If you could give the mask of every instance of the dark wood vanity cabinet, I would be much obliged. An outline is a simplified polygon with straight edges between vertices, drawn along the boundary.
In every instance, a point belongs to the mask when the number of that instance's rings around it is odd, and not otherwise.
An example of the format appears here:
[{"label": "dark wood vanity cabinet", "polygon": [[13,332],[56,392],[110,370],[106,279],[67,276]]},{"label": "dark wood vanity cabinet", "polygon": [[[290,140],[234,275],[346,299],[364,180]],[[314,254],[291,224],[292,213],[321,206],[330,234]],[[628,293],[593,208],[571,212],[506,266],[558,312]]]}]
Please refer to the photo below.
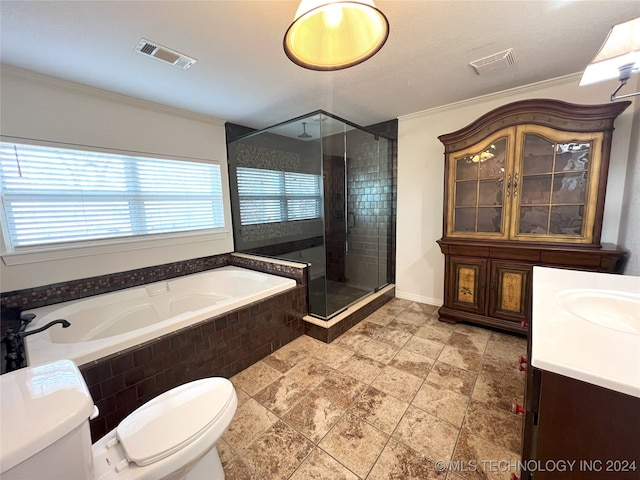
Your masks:
[{"label": "dark wood vanity cabinet", "polygon": [[612,245],[602,246],[600,242],[608,168],[614,120],[631,102],[620,102],[603,105],[576,105],[554,100],[537,99],[517,102],[495,109],[461,130],[439,137],[445,147],[445,171],[443,236],[438,242],[445,257],[445,301],[439,311],[440,319],[451,322],[466,321],[526,334],[522,321],[529,321],[532,266],[538,265],[605,272],[618,272],[625,252]]},{"label": "dark wood vanity cabinet", "polygon": [[640,480],[640,398],[625,394],[554,373],[527,366],[526,406],[523,441],[521,480]]}]

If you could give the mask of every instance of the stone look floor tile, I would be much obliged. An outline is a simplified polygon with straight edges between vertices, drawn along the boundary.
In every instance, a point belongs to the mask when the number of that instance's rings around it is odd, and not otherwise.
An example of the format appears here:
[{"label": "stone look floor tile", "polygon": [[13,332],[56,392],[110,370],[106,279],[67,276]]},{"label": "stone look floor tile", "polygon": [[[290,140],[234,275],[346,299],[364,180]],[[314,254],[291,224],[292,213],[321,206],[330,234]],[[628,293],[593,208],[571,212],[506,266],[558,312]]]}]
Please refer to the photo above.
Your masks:
[{"label": "stone look floor tile", "polygon": [[384,364],[388,363],[395,355],[399,350],[399,348],[373,339],[362,347],[358,352],[359,355],[364,356]]},{"label": "stone look floor tile", "polygon": [[331,368],[335,368],[338,366],[354,354],[352,350],[333,344],[325,344],[325,346],[318,349],[313,353],[313,357]]},{"label": "stone look floor tile", "polygon": [[414,336],[405,344],[404,349],[423,356],[436,360],[445,346],[443,343]]},{"label": "stone look floor tile", "polygon": [[237,457],[230,462],[226,465],[224,465],[225,480],[262,480],[241,458]]},{"label": "stone look floor tile", "polygon": [[281,377],[262,390],[254,396],[255,400],[266,407],[277,415],[281,416],[289,410],[298,402],[307,395],[308,391],[305,385],[300,384],[290,377]]},{"label": "stone look floor tile", "polygon": [[334,371],[334,370],[323,363],[312,357],[308,357],[287,372],[284,376],[292,379],[301,385],[311,388],[315,387],[323,381],[327,375]]},{"label": "stone look floor tile", "polygon": [[271,412],[266,408],[253,399],[250,399],[237,409],[234,417],[229,427],[222,437],[225,442],[238,453],[247,446],[277,421],[278,417]]},{"label": "stone look floor tile", "polygon": [[405,349],[401,349],[389,363],[389,365],[423,379],[427,376],[434,363],[435,363],[433,359],[414,353]]},{"label": "stone look floor tile", "polygon": [[488,405],[507,411],[511,411],[513,403],[518,403],[522,404],[524,400],[524,392],[525,372],[519,372],[516,362],[508,362],[491,356],[487,354],[484,358],[482,367],[473,391],[472,398],[480,401]]},{"label": "stone look floor tile", "polygon": [[466,396],[470,396],[473,390],[476,379],[476,374],[460,368],[440,362],[436,362],[432,368],[426,380],[431,383],[435,384],[454,391]]},{"label": "stone look floor tile", "polygon": [[483,356],[473,351],[456,348],[450,345],[446,345],[438,358],[439,361],[473,372],[478,372],[480,369]]},{"label": "stone look floor tile", "polygon": [[315,393],[316,392],[312,392],[304,398],[283,417],[285,421],[315,443],[319,442],[344,413],[343,409]]},{"label": "stone look floor tile", "polygon": [[259,361],[231,378],[233,384],[237,385],[249,394],[254,395],[258,392],[283,375],[280,372],[270,367],[263,362]]},{"label": "stone look floor tile", "polygon": [[279,349],[262,360],[265,364],[282,373],[285,373],[308,356],[305,352],[297,348],[290,343]]},{"label": "stone look floor tile", "polygon": [[464,421],[463,428],[468,430],[472,436],[479,436],[497,445],[499,445],[515,453],[520,451],[521,443],[521,434],[523,417],[506,411],[490,407],[477,401],[471,401]]},{"label": "stone look floor tile", "polygon": [[407,411],[394,432],[392,437],[410,447],[434,462],[439,461],[443,461],[448,462],[452,456],[458,435],[459,430],[449,423],[410,405]]},{"label": "stone look floor tile", "polygon": [[357,417],[346,413],[318,445],[342,464],[362,478],[366,477],[388,440],[387,435]]},{"label": "stone look floor tile", "polygon": [[395,316],[396,315],[386,312],[377,311],[367,317],[367,321],[382,326],[386,326],[394,320]]},{"label": "stone look floor tile", "polygon": [[516,361],[521,354],[526,357],[527,345],[525,337],[516,337],[516,336],[493,332],[487,345],[487,352],[491,352],[491,355],[495,357],[500,358],[509,362]]},{"label": "stone look floor tile", "polygon": [[525,374],[518,371],[518,354],[526,355],[525,339],[464,324],[450,324],[437,320],[437,307],[395,298],[387,304],[388,308],[375,312],[329,345],[307,336],[299,337],[261,361],[232,377],[239,403],[236,416],[217,445],[227,480],[316,479],[337,480],[412,479],[466,480],[509,478],[509,472],[487,469],[477,472],[452,468],[442,472],[436,472],[435,460],[466,462],[473,460],[518,461],[522,419],[509,412],[514,401],[523,403]]},{"label": "stone look floor tile", "polygon": [[291,475],[315,446],[301,434],[281,421],[277,421],[274,425],[251,444],[243,453],[243,458],[249,467],[260,476],[260,478],[273,480],[286,479]]},{"label": "stone look floor tile", "polygon": [[406,372],[390,366],[386,366],[377,378],[373,381],[372,386],[404,401],[410,401],[421,386],[423,379]]},{"label": "stone look floor tile", "polygon": [[361,334],[355,333],[349,330],[343,334],[337,339],[333,343],[337,345],[357,352],[361,348],[372,339],[371,338]]},{"label": "stone look floor tile", "polygon": [[409,405],[406,403],[373,387],[369,387],[356,401],[349,410],[350,413],[357,416],[373,425],[388,434],[391,434],[404,414]]},{"label": "stone look floor tile", "polygon": [[370,383],[378,376],[385,366],[384,364],[372,359],[356,353],[340,366],[338,370],[366,384]]},{"label": "stone look floor tile", "polygon": [[335,371],[330,374],[315,388],[314,392],[342,408],[347,409],[353,402],[366,388],[366,384],[338,371]]},{"label": "stone look floor tile", "polygon": [[439,479],[443,480],[446,474],[437,472],[433,463],[426,458],[415,451],[391,439],[381,454],[366,480],[386,480],[390,479],[405,480],[426,480]]},{"label": "stone look floor tile", "polygon": [[394,328],[387,327],[383,327],[383,328],[372,334],[371,337],[376,340],[389,344],[398,348],[402,348],[412,336],[411,333]]},{"label": "stone look floor tile", "polygon": [[463,422],[464,416],[470,401],[469,397],[460,394],[436,385],[425,382],[420,389],[412,401],[412,405],[440,418],[449,422],[457,427],[461,427]]},{"label": "stone look floor tile", "polygon": [[438,325],[433,325],[430,323],[426,323],[417,330],[414,335],[421,338],[441,343],[446,344],[451,336],[452,332],[450,329],[446,328],[439,327]]},{"label": "stone look floor tile", "polygon": [[460,468],[454,473],[464,480],[501,480],[508,479],[511,473],[516,473],[519,477],[519,472],[516,468],[521,456],[477,436],[471,434],[463,429],[458,440],[452,461],[452,465]]},{"label": "stone look floor tile", "polygon": [[452,333],[447,344],[453,347],[465,350],[469,350],[482,355],[485,351],[489,338],[490,334],[488,335],[484,333],[479,333],[475,331],[462,333],[458,331]]},{"label": "stone look floor tile", "polygon": [[290,480],[358,480],[358,477],[320,448],[315,448],[290,478]]}]

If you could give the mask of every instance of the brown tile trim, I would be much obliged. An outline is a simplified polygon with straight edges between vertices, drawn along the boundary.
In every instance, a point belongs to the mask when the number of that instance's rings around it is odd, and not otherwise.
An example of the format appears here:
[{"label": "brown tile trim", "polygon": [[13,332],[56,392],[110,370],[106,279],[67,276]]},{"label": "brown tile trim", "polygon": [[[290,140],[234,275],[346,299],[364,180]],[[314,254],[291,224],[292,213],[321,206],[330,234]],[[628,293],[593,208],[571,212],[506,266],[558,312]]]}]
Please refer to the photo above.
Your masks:
[{"label": "brown tile trim", "polygon": [[345,318],[329,328],[327,328],[304,321],[304,333],[307,335],[322,341],[326,343],[330,343],[351,328],[395,297],[395,288],[389,289],[389,291],[360,308],[356,310]]}]

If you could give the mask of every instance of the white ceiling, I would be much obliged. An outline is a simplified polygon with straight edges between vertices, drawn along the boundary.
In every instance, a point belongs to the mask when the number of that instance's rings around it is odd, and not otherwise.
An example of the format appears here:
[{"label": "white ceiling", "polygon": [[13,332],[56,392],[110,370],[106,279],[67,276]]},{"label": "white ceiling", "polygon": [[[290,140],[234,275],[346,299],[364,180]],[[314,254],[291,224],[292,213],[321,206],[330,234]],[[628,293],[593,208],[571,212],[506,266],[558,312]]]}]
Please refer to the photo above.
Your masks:
[{"label": "white ceiling", "polygon": [[[320,109],[365,126],[418,111],[551,78],[582,71],[600,47],[612,25],[640,15],[640,2],[622,0],[434,1],[380,0],[375,3],[387,15],[391,27],[389,39],[380,52],[364,64],[337,72],[306,71],[289,61],[282,48],[283,36],[297,10],[298,0],[158,1],[24,1],[2,0],[0,4],[2,63],[219,118],[259,129]],[[195,66],[185,71],[133,52],[142,37],[197,59]],[[468,62],[513,47],[517,63],[507,69],[478,76]]]}]

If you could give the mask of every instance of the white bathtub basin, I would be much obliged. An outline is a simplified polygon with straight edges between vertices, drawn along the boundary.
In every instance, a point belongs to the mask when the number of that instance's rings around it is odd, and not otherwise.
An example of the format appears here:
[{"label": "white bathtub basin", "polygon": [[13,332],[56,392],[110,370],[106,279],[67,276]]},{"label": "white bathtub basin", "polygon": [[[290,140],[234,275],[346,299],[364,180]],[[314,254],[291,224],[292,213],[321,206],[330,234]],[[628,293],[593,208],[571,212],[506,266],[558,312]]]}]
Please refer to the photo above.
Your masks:
[{"label": "white bathtub basin", "polygon": [[570,289],[561,291],[556,294],[556,301],[561,308],[583,319],[601,326],[623,332],[640,335],[640,296],[632,293],[593,289]]}]

